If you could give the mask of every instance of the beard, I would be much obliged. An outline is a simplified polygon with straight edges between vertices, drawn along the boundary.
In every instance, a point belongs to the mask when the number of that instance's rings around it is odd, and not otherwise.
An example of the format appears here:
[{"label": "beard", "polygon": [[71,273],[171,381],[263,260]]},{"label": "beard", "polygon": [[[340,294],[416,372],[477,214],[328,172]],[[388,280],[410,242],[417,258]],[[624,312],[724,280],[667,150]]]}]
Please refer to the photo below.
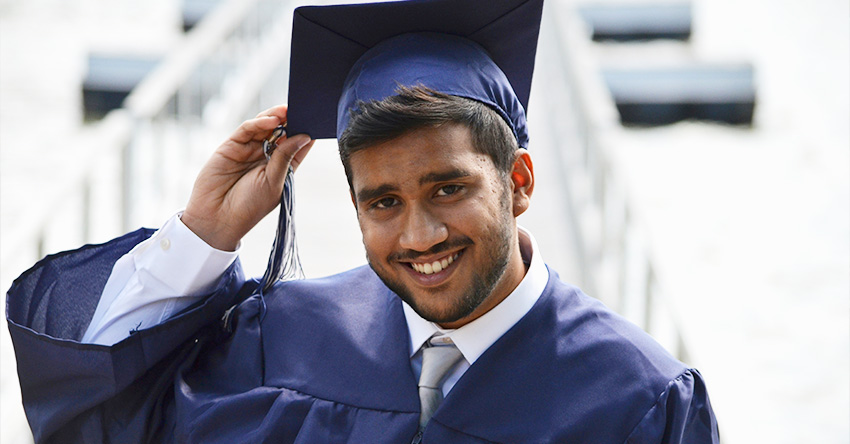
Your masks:
[{"label": "beard", "polygon": [[480,257],[488,261],[481,264],[472,264],[473,274],[467,288],[462,290],[445,308],[434,307],[422,302],[427,302],[428,294],[421,295],[418,303],[410,288],[400,279],[396,279],[376,262],[366,249],[368,263],[384,284],[409,305],[424,319],[438,324],[454,322],[468,316],[490,296],[504,274],[510,261],[511,245],[513,234],[510,212],[510,201],[508,193],[502,196],[501,203],[503,217],[486,232],[477,244],[466,236],[449,239],[431,248],[426,252],[401,252],[390,255],[387,260],[390,264],[399,258],[413,258],[425,254],[436,254],[461,246],[476,245],[481,249]]}]

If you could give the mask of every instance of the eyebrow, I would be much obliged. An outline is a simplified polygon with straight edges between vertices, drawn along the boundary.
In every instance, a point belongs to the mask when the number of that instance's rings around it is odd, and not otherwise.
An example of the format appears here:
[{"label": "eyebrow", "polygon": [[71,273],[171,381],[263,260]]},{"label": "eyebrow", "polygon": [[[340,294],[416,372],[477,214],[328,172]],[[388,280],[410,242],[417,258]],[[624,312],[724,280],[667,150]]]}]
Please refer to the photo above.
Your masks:
[{"label": "eyebrow", "polygon": [[398,187],[389,184],[385,184],[374,188],[365,188],[356,193],[356,198],[357,202],[362,203],[373,199],[385,194],[398,190]]},{"label": "eyebrow", "polygon": [[[445,172],[431,173],[422,176],[419,180],[419,184],[424,185],[429,183],[433,183],[454,180],[471,176],[471,173],[462,169],[457,169]],[[389,184],[384,184],[373,188],[364,188],[356,193],[356,200],[361,203],[372,200],[385,194],[399,190],[397,186]]]},{"label": "eyebrow", "polygon": [[471,176],[471,173],[465,170],[461,169],[455,169],[450,171],[437,173],[430,173],[423,176],[419,179],[419,184],[424,185],[430,183],[449,181]]}]

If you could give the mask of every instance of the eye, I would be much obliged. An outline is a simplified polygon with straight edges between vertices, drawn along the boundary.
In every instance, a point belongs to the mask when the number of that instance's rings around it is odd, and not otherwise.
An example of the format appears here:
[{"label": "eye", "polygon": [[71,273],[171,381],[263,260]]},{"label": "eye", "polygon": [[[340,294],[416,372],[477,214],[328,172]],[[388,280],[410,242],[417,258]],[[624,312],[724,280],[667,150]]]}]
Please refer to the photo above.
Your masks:
[{"label": "eye", "polygon": [[455,194],[460,191],[463,187],[460,185],[446,185],[439,188],[437,192],[437,196],[449,196]]},{"label": "eye", "polygon": [[398,203],[396,199],[391,197],[386,197],[378,200],[374,202],[371,206],[372,208],[381,209],[386,209],[394,206]]}]

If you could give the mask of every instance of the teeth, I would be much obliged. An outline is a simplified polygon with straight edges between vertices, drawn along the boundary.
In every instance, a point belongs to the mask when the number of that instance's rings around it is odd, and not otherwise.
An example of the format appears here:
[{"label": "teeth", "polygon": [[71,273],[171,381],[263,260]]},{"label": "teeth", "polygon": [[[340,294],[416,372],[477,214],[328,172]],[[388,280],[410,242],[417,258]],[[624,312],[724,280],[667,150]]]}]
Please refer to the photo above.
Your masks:
[{"label": "teeth", "polygon": [[416,263],[411,263],[412,268],[418,272],[427,275],[433,274],[441,271],[446,268],[455,261],[460,254],[455,254],[439,261],[435,261],[431,263],[426,263],[422,264]]}]

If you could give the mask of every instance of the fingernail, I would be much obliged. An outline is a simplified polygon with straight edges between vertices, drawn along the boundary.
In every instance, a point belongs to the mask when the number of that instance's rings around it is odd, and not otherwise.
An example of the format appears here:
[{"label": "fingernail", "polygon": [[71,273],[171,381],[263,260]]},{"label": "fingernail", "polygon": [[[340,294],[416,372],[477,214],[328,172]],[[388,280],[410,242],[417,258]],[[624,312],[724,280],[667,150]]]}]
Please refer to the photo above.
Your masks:
[{"label": "fingernail", "polygon": [[312,140],[308,135],[304,134],[300,134],[295,136],[292,138],[296,138],[300,139],[295,142],[300,150],[302,148]]}]

